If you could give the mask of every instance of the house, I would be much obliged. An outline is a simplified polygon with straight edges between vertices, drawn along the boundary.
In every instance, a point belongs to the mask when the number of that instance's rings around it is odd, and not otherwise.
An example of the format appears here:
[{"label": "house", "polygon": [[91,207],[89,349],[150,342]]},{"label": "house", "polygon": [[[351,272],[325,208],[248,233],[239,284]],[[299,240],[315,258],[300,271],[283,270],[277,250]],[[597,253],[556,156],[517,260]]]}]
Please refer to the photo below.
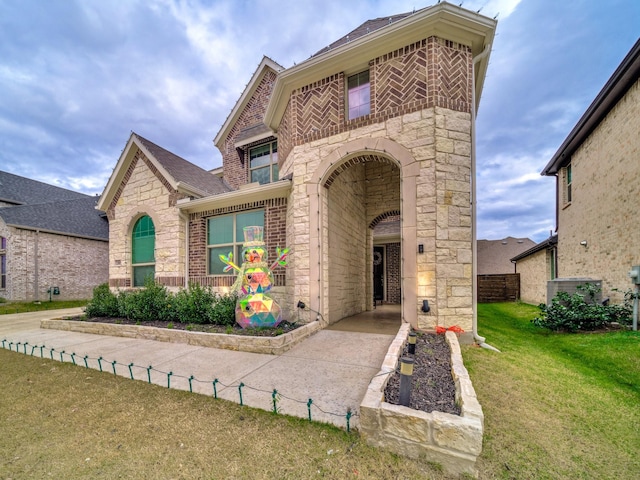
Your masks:
[{"label": "house", "polygon": [[109,229],[107,220],[96,208],[97,198],[43,183],[6,172],[0,171],[0,297],[12,301],[33,301],[55,299],[90,299],[94,287],[108,280],[108,247]]},{"label": "house", "polygon": [[113,288],[137,286],[145,275],[153,273],[157,281],[174,288],[194,282],[227,292],[235,278],[225,273],[217,255],[242,251],[242,226],[262,225],[270,259],[274,259],[276,247],[292,247],[289,267],[275,269],[273,293],[282,307],[284,318],[294,318],[296,302],[301,301],[328,323],[374,308],[374,301],[400,302],[403,321],[422,327],[459,325],[468,332],[462,341],[471,339],[474,326],[473,288],[474,190],[474,123],[497,21],[445,2],[413,12],[370,20],[300,64],[287,68],[264,56],[214,140],[223,157],[223,176],[207,172],[133,132],[98,203],[110,220],[109,282]]},{"label": "house", "polygon": [[499,240],[477,240],[477,275],[484,275],[507,274],[515,273],[515,267],[511,260],[515,256],[520,254],[534,246],[535,242],[528,238],[515,238],[510,236]]},{"label": "house", "polygon": [[[622,292],[634,286],[627,274],[633,265],[640,265],[640,238],[637,234],[637,220],[640,215],[640,88],[640,40],[638,40],[618,67],[545,167],[541,174],[556,177],[557,252],[556,277],[561,278],[590,278],[602,281],[602,295],[616,302],[622,301]],[[549,277],[537,274],[534,281],[544,285]]]},{"label": "house", "polygon": [[515,265],[515,272],[519,274],[520,280],[520,300],[525,303],[537,305],[547,302],[547,281],[556,279],[557,274],[556,270],[557,258],[557,235],[551,235],[550,237],[519,254],[509,260]]}]

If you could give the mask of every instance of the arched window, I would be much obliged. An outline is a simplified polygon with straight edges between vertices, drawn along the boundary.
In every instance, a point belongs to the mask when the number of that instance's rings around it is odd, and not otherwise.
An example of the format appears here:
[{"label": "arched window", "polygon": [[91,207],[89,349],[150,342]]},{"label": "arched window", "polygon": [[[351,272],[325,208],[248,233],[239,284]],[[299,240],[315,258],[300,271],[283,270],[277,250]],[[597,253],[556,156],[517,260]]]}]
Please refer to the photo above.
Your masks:
[{"label": "arched window", "polygon": [[132,234],[132,254],[133,276],[133,286],[143,286],[147,276],[155,277],[155,226],[150,216],[142,216],[135,224]]}]

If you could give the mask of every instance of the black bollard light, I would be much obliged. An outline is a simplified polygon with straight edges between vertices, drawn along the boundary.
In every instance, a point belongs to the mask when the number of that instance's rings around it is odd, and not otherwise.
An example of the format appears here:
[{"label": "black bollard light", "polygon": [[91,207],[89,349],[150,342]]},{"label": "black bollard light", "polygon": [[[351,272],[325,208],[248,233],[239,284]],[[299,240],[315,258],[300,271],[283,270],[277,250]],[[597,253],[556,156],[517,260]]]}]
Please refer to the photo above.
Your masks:
[{"label": "black bollard light", "polygon": [[401,357],[400,378],[400,395],[399,399],[400,405],[406,406],[410,406],[411,386],[411,379],[413,372],[414,359],[409,357]]},{"label": "black bollard light", "polygon": [[416,342],[417,338],[417,334],[413,331],[408,334],[408,353],[412,355],[416,354],[415,353]]}]

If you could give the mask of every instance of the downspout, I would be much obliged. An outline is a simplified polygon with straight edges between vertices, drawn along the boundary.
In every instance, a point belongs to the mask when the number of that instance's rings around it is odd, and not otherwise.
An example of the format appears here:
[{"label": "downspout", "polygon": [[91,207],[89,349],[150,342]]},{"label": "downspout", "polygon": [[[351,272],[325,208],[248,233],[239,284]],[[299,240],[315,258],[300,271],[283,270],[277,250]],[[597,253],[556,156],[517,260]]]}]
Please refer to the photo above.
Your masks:
[{"label": "downspout", "polygon": [[185,267],[184,276],[184,288],[188,290],[189,282],[189,216],[184,214],[181,210],[178,209],[179,218],[185,221],[185,258],[184,260],[185,264],[184,269]]},{"label": "downspout", "polygon": [[499,350],[485,342],[485,338],[478,335],[477,326],[477,244],[476,233],[477,229],[476,224],[477,221],[476,216],[476,147],[476,106],[475,83],[475,65],[481,60],[487,57],[491,49],[491,44],[488,44],[480,54],[473,58],[472,75],[472,98],[471,107],[472,111],[471,120],[471,187],[472,243],[472,302],[473,306],[472,325],[472,331],[474,339],[479,346],[485,348],[499,352]]}]

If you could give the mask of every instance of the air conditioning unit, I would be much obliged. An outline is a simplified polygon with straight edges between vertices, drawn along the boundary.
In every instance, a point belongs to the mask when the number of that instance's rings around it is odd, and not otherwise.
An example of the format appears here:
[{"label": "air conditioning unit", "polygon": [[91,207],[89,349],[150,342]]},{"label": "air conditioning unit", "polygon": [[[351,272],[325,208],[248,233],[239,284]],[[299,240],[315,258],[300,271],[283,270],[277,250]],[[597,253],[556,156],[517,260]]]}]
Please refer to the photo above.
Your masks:
[{"label": "air conditioning unit", "polygon": [[571,295],[577,292],[582,293],[576,288],[580,285],[588,284],[594,284],[599,290],[595,296],[594,301],[600,303],[602,300],[602,294],[601,290],[602,286],[602,281],[589,278],[557,278],[547,282],[547,305],[551,305],[552,300],[558,292],[565,292]]}]

